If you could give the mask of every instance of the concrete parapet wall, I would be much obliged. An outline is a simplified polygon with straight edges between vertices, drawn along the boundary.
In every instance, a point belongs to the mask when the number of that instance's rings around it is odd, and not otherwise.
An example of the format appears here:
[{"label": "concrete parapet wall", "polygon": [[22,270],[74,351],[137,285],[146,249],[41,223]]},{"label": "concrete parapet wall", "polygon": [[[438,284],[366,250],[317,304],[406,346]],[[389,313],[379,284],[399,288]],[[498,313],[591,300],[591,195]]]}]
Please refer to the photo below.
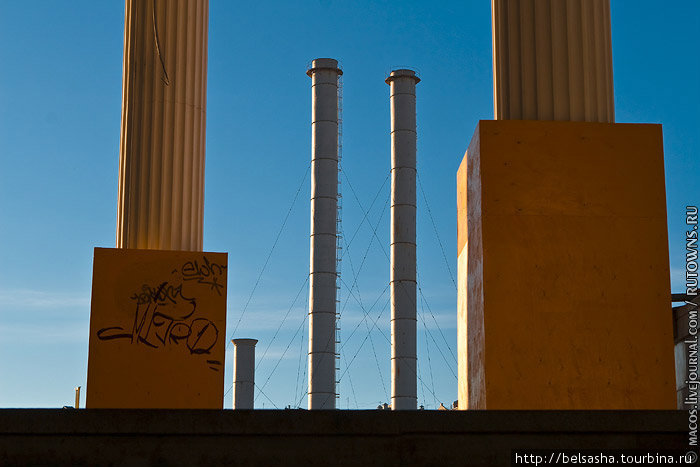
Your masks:
[{"label": "concrete parapet wall", "polygon": [[511,449],[683,449],[688,445],[687,413],[679,411],[441,411],[401,412],[370,410],[366,411],[242,410],[110,410],[0,409],[0,465],[187,465],[191,466],[206,465],[364,465],[510,465]]}]

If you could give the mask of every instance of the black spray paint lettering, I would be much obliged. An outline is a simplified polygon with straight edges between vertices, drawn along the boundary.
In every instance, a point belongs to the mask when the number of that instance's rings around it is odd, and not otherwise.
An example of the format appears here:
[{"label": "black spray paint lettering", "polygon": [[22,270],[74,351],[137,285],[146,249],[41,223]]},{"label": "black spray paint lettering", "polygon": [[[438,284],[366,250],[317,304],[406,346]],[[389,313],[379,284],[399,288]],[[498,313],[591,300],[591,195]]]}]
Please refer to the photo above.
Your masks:
[{"label": "black spray paint lettering", "polygon": [[215,290],[219,296],[225,287],[225,280],[223,277],[224,271],[228,266],[212,262],[204,255],[202,262],[196,261],[189,261],[184,264],[180,271],[185,281],[195,280],[200,284],[210,285],[210,290]]},{"label": "black spray paint lettering", "polygon": [[[104,341],[118,339],[127,339],[133,344],[142,344],[155,349],[164,348],[169,345],[179,345],[184,344],[192,355],[203,355],[210,354],[218,339],[218,328],[211,320],[204,318],[190,319],[195,313],[197,307],[195,299],[182,296],[182,285],[175,287],[163,281],[159,286],[154,288],[144,285],[141,290],[130,297],[135,303],[136,307],[131,332],[127,332],[122,326],[113,326],[100,329],[97,333],[97,338]],[[220,366],[207,361],[211,370],[218,371]]]}]

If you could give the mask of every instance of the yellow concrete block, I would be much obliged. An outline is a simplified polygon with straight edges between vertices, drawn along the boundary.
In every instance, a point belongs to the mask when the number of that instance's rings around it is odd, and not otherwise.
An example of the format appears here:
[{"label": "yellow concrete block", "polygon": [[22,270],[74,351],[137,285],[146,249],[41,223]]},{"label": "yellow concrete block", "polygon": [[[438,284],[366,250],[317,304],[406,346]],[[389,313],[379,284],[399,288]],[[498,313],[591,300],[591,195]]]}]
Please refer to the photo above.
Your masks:
[{"label": "yellow concrete block", "polygon": [[89,343],[88,374],[86,408],[198,408],[223,409],[223,401],[226,310],[227,253],[95,248]]},{"label": "yellow concrete block", "polygon": [[674,409],[676,405],[662,134],[661,125],[510,120],[480,122],[457,174],[458,210],[458,313],[459,407],[475,409]]}]

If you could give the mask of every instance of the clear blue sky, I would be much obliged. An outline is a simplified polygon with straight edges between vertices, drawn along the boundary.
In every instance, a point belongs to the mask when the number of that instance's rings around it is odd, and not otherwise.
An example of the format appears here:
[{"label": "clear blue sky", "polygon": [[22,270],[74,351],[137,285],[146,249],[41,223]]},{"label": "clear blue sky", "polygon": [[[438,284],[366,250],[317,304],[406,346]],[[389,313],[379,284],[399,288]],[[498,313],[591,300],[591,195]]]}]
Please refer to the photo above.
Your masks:
[{"label": "clear blue sky", "polygon": [[[290,205],[292,212],[236,336],[259,338],[258,356],[262,358],[255,378],[266,394],[257,398],[256,407],[305,404],[306,323],[295,336],[306,315],[306,288],[293,303],[308,274],[309,178],[301,184],[310,158],[310,80],[305,74],[306,64],[315,57],[336,57],[344,68],[343,223],[348,240],[364,215],[350,189],[351,184],[366,210],[379,190],[379,197],[343,261],[343,280],[349,285],[366,254],[354,299],[342,288],[343,369],[357,355],[341,382],[339,407],[371,408],[389,399],[389,309],[385,308],[370,338],[363,324],[350,339],[346,338],[364,315],[357,301],[367,309],[378,299],[372,314],[375,319],[387,302],[388,263],[382,249],[388,250],[389,225],[388,200],[390,159],[388,88],[383,79],[393,66],[409,66],[418,69],[419,175],[452,272],[456,275],[456,213],[455,174],[478,120],[493,118],[490,1],[402,2],[275,1],[241,2],[210,0],[205,219],[205,250],[229,252],[228,333],[238,320]],[[0,302],[0,407],[55,407],[73,404],[73,386],[85,386],[93,246],[114,247],[115,237],[121,92],[124,1],[0,1]],[[682,289],[684,205],[700,203],[700,133],[699,2],[611,1],[616,115],[617,122],[663,123],[672,284],[675,292]],[[419,282],[431,311],[419,309],[419,361],[419,402],[430,408],[456,400],[456,292],[419,189]],[[231,352],[227,356],[226,389],[231,385]],[[291,306],[291,311],[274,341],[273,334]],[[384,243],[371,242],[373,229]],[[296,204],[290,203],[301,185]],[[224,406],[232,406],[229,392]]]}]

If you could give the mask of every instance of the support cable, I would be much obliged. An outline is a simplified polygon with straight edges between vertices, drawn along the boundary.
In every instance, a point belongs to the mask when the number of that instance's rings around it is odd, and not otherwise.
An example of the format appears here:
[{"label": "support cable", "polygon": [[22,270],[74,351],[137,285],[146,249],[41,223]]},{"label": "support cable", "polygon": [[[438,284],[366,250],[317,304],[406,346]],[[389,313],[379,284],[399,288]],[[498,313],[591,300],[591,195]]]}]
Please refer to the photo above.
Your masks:
[{"label": "support cable", "polygon": [[[365,218],[367,218],[377,197],[386,183],[390,176],[391,172],[386,177],[382,186],[375,197],[370,206],[369,210],[365,210],[356,193],[346,173],[344,171],[343,174],[353,194],[353,196],[358,205],[364,214],[363,222]],[[389,255],[385,249],[381,241],[378,237],[376,233],[377,228],[375,228],[373,232],[373,237],[376,238],[385,256],[389,259]],[[350,244],[359,230],[359,225],[350,242],[345,245],[348,249]],[[390,196],[386,203],[387,205],[390,200]]]},{"label": "support cable", "polygon": [[[425,390],[422,384],[421,386],[423,403],[422,405],[425,406],[427,402],[426,401]],[[416,362],[417,364],[418,378],[421,379],[421,372],[420,367],[419,360],[418,358]]]},{"label": "support cable", "polygon": [[[379,377],[386,397],[388,398],[388,391],[387,391],[376,350],[371,334],[372,328],[369,327],[367,320],[363,318],[362,320],[367,328],[373,353],[378,371]],[[351,269],[355,278],[353,285],[357,290],[357,297],[355,297],[352,291],[352,286],[349,290],[349,294],[353,295],[363,311],[364,312],[364,306],[363,306],[357,281],[359,277],[359,270],[356,274],[353,264],[351,256],[348,256]],[[373,239],[372,237],[368,246],[367,252],[369,252]],[[366,252],[362,265],[367,255]],[[364,313],[367,318],[368,313]],[[379,223],[378,221],[377,228]]]},{"label": "support cable", "polygon": [[[298,393],[300,389],[299,385],[300,379],[301,369],[303,357],[305,354],[303,351],[304,346],[305,328],[303,328],[300,339],[299,358],[294,396],[295,401]],[[308,281],[307,283],[307,289],[305,305],[305,310],[308,315],[308,303],[309,299],[308,288]],[[302,382],[303,385],[303,379]]]},{"label": "support cable", "polygon": [[431,210],[421,181],[420,176],[417,171],[417,178],[422,195],[430,218],[434,229],[435,234],[440,246],[443,258],[451,279],[453,283],[456,291],[457,285],[453,273],[448,262],[443,244],[439,235],[433,215]]},{"label": "support cable", "polygon": [[289,208],[270,250],[262,267],[241,314],[232,333],[226,348],[228,349],[231,340],[235,336],[247,309],[260,282],[263,274],[278,243],[281,235],[285,227],[290,215],[297,200],[300,192],[310,171],[311,163],[308,164],[303,178],[297,189]]},{"label": "support cable", "polygon": [[363,218],[354,232],[349,242],[346,242],[346,248],[349,248],[363,224],[368,217],[375,203],[382,191],[391,174],[392,173],[387,174],[387,175],[379,189],[375,195],[372,201],[368,210],[364,209],[358,199],[353,187],[351,185],[348,177],[346,171],[343,171],[342,173],[349,185],[354,196],[364,215]]},{"label": "support cable", "polygon": [[[349,341],[356,331],[363,323],[363,322],[369,318],[369,314],[372,310],[376,304],[384,295],[389,288],[389,283],[377,298],[373,304],[368,310],[362,309],[364,313],[363,318],[359,321],[348,337],[346,338],[346,342]],[[390,340],[383,334],[385,338],[390,342]],[[380,327],[376,328],[383,332]],[[344,343],[341,349],[344,347]]]},{"label": "support cable", "polygon": [[[351,390],[356,408],[356,409],[360,409],[357,401],[356,394],[353,382],[352,381],[351,375],[348,371],[348,379],[350,384]],[[347,362],[347,358],[345,358],[346,367],[346,369],[348,365]]]},{"label": "support cable", "polygon": [[[350,367],[363,347],[369,336],[367,335],[358,348],[350,361],[347,366],[345,370],[339,379],[342,380],[345,374],[349,371]],[[423,390],[426,390],[440,403],[444,402],[435,394],[435,391],[431,389],[419,375],[416,375],[418,379],[422,386]],[[373,325],[376,326],[376,324],[381,317],[384,311],[388,307],[389,302],[387,302],[382,309],[377,317],[373,322]]]},{"label": "support cable", "polygon": [[[368,332],[364,339],[360,344],[346,368],[339,379],[340,381],[347,372],[362,348],[364,344],[370,336],[370,333]],[[389,303],[388,300],[373,323],[374,325],[380,319],[384,311],[387,307]]]},{"label": "support cable", "polygon": [[[425,301],[436,325],[444,340],[447,347],[450,351],[450,353],[456,363],[457,360],[451,347],[447,341],[442,330],[435,317],[432,311],[427,303],[427,300],[424,295],[418,281],[417,280],[417,285],[421,295]],[[364,211],[364,209],[361,204],[353,187],[346,174],[346,179],[351,190],[360,208]],[[389,258],[388,253],[382,248],[386,257]],[[449,363],[448,364],[446,358],[445,360],[448,366],[453,373],[454,374]],[[432,338],[434,342],[435,340],[430,331],[428,331]],[[451,276],[452,274],[448,264],[448,270]],[[438,345],[438,349],[442,355],[442,352]],[[427,198],[424,197],[427,207]],[[442,249],[442,244],[440,241],[440,246]],[[425,195],[423,190],[421,184],[421,189]],[[376,236],[376,227],[374,231]],[[444,256],[444,247],[443,249],[443,258]],[[435,224],[433,220],[433,224],[435,228]],[[409,299],[414,300],[410,296]],[[349,249],[346,245],[346,249],[350,250]],[[350,295],[353,295],[351,290]],[[439,234],[437,237],[439,241]],[[356,300],[358,298],[354,297]],[[432,214],[431,217],[432,220]],[[381,247],[381,241],[380,244]],[[418,279],[418,273],[417,276]],[[454,278],[453,281],[454,284]],[[429,206],[428,209],[429,211]],[[437,230],[436,233],[437,235]],[[456,287],[456,282],[455,285]],[[386,339],[386,334],[385,337]],[[437,347],[437,342],[436,345]]]},{"label": "support cable", "polygon": [[[368,319],[372,322],[372,318],[369,316],[369,312],[371,312],[389,287],[388,285],[377,298],[373,304],[368,311],[363,309],[365,316],[363,319]],[[376,323],[381,317],[381,315],[388,305],[388,301],[379,316],[372,323],[373,327],[377,327]],[[299,405],[305,396],[308,395],[308,390],[298,399],[297,405]],[[346,344],[350,342],[350,338],[347,338],[342,345],[340,351],[342,351]],[[352,336],[362,323],[361,320],[350,335],[350,337]],[[352,362],[351,361],[343,374],[349,370],[349,366]],[[308,358],[306,367],[308,368]],[[368,338],[366,336],[365,340]],[[340,379],[337,380],[340,382]],[[306,375],[306,369],[305,372]]]},{"label": "support cable", "polygon": [[[424,336],[425,334],[426,350],[428,363],[430,379],[431,379],[431,385],[433,390],[434,402],[437,407],[437,400],[434,391],[435,391],[433,374],[431,361],[429,347],[428,334],[428,330],[425,324],[425,320],[423,316],[423,323],[425,331]],[[421,307],[424,316],[424,312],[425,313],[421,302]]]},{"label": "support cable", "polygon": [[310,276],[307,276],[305,280],[302,284],[297,293],[292,303],[288,309],[282,321],[281,321],[272,338],[269,342],[263,354],[258,361],[255,369],[257,370],[259,366],[264,359],[268,352],[268,351],[278,335],[278,334],[297,301],[301,293],[304,289],[308,282]]},{"label": "support cable", "polygon": [[292,338],[286,347],[284,351],[276,363],[260,390],[260,393],[266,387],[281,362],[302,328],[306,322],[308,315],[304,315],[304,319],[292,337]]},{"label": "support cable", "polygon": [[[359,267],[354,275],[353,283],[349,289],[349,295],[353,295],[352,291],[355,287],[359,278],[359,275],[365,263],[367,258],[373,242],[373,237],[369,243],[366,249]],[[376,232],[383,217],[387,207],[389,203],[388,199],[380,216],[373,230],[376,237]],[[342,310],[340,314],[342,315],[347,305],[349,298],[348,296]],[[346,244],[346,249],[344,250],[349,252],[349,244]],[[360,306],[362,307],[361,301]],[[358,298],[354,297],[356,300]]]},{"label": "support cable", "polygon": [[254,383],[255,386],[258,390],[260,395],[261,394],[276,408],[274,409],[279,409],[279,407],[266,395],[258,385]]},{"label": "support cable", "polygon": [[421,300],[424,302],[438,329],[446,345],[450,352],[449,352],[453,360],[457,363],[458,361],[454,351],[448,342],[442,330],[439,325],[437,320],[429,305],[420,285],[418,285],[418,289],[421,296]]},{"label": "support cable", "polygon": [[[428,334],[434,343],[440,354],[445,362],[446,365],[450,371],[453,375],[455,379],[458,379],[452,368],[452,366],[448,361],[445,356],[438,344],[433,335],[429,330],[426,323],[424,315],[426,313],[420,314],[420,316],[424,326],[426,333],[426,341]],[[423,310],[423,303],[421,300],[421,307]]]},{"label": "support cable", "polygon": [[[427,209],[428,208],[433,225],[436,232],[436,236],[441,247],[446,264],[454,285],[456,286],[456,282],[455,282],[444,252],[444,248],[437,232],[436,225],[428,204],[427,203],[427,197],[421,183],[421,189]],[[434,342],[450,371],[456,379],[456,377],[452,368],[452,367],[445,357],[431,332],[427,328],[424,317],[421,317],[427,333]],[[353,195],[361,210],[365,213],[365,217],[367,217],[368,213],[364,208],[361,203],[354,188],[346,173],[345,175],[347,183],[350,188]],[[428,308],[438,329],[442,336],[445,343],[450,351],[452,357],[456,360],[456,358],[452,349],[449,345],[439,324],[428,304]],[[389,256],[378,237],[376,235],[376,228],[373,233],[374,237],[378,240],[381,248],[384,253],[385,257],[389,258]],[[438,399],[434,391],[434,380],[433,382],[433,391],[429,386],[428,389],[436,400]],[[350,294],[359,303],[362,309],[361,301],[351,292],[354,285],[350,289]],[[427,304],[427,300],[420,287],[418,287],[423,300]],[[424,390],[426,386],[420,375],[416,375],[421,382],[423,388]],[[386,340],[389,340],[380,328],[379,328]],[[412,297],[408,297],[413,301],[416,300]],[[432,366],[430,365],[431,374],[432,376]],[[375,327],[378,320],[373,323]],[[349,252],[349,248],[346,245],[346,248]]]}]

